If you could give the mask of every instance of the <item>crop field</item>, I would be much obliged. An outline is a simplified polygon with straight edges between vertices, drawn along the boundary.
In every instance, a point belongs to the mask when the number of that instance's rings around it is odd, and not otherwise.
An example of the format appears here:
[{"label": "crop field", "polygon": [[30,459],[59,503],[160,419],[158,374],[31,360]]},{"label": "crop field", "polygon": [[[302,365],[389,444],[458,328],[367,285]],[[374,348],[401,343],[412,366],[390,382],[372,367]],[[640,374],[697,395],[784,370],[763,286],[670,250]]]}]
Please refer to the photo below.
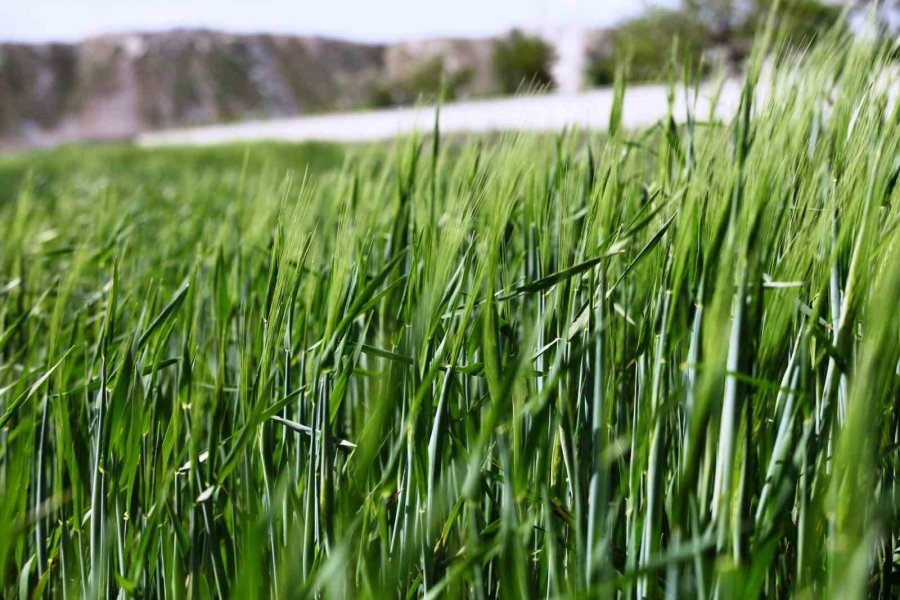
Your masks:
[{"label": "crop field", "polygon": [[747,69],[741,108],[729,123],[698,114],[636,132],[621,128],[622,86],[606,133],[520,134],[451,141],[432,134],[369,146],[291,145],[143,150],[130,147],[73,147],[0,159],[0,598],[759,598],[890,598],[900,592],[900,109],[889,93],[897,78],[890,47],[833,34],[827,41],[763,70],[767,44],[761,40]]}]

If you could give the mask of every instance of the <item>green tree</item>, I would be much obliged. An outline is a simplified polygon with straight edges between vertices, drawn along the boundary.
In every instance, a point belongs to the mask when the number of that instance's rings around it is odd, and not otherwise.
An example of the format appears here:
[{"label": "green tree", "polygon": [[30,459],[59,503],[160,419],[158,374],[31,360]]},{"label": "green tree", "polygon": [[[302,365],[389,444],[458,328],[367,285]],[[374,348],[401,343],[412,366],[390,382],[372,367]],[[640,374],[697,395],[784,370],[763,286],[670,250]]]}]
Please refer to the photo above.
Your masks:
[{"label": "green tree", "polygon": [[616,62],[628,58],[629,62],[629,77],[631,81],[652,81],[664,78],[671,58],[672,49],[677,38],[679,51],[679,62],[688,60],[695,69],[701,67],[701,60],[704,50],[709,44],[709,30],[703,23],[688,12],[677,10],[655,9],[610,31],[589,47],[587,59],[587,80],[596,85],[607,85],[613,82]]},{"label": "green tree", "polygon": [[[709,29],[711,42],[733,46],[743,40],[751,38],[768,17],[775,4],[775,0],[684,0],[684,6],[687,12],[700,21]],[[810,43],[820,32],[830,29],[840,18],[842,6],[833,2],[824,2],[820,0],[781,0],[775,13],[776,23],[785,40],[792,44],[803,45]]]},{"label": "green tree", "polygon": [[730,37],[735,28],[740,26],[748,13],[753,11],[756,0],[684,0],[684,8],[691,17],[703,23],[713,39],[724,40]]},{"label": "green tree", "polygon": [[[840,20],[842,10],[841,6],[816,0],[795,0],[786,2],[782,2],[776,14],[776,18],[780,33],[788,44],[803,46],[813,42],[821,33],[830,29]],[[744,32],[748,37],[753,35],[756,30],[772,9],[775,0],[756,0],[756,10],[748,21]]]},{"label": "green tree", "polygon": [[445,58],[439,55],[426,60],[404,75],[392,80],[374,82],[370,90],[369,105],[376,107],[381,107],[413,103],[418,101],[429,102],[437,101],[440,96],[446,101],[456,100],[471,82],[473,75],[472,70],[467,68],[454,70],[447,69]]},{"label": "green tree", "polygon": [[517,91],[524,85],[532,85],[544,88],[552,88],[554,84],[551,69],[557,58],[552,47],[538,36],[528,35],[515,28],[505,37],[496,42],[493,58],[495,76],[502,92],[513,93]]}]

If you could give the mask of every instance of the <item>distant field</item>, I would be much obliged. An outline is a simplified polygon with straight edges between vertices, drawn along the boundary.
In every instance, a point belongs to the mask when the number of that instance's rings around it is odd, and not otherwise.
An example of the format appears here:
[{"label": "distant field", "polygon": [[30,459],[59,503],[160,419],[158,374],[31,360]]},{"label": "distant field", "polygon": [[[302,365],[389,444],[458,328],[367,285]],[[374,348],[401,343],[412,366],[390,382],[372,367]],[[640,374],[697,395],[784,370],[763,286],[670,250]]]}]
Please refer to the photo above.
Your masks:
[{"label": "distant field", "polygon": [[[292,144],[280,143],[259,143],[248,146],[226,145],[199,149],[175,148],[144,150],[129,145],[63,146],[56,149],[27,152],[0,157],[0,199],[13,203],[24,187],[35,193],[60,194],[73,193],[80,188],[104,186],[128,193],[140,194],[140,186],[159,188],[176,184],[182,189],[192,181],[233,177],[245,170],[249,176],[260,177],[263,171],[272,173],[280,179],[289,171],[304,173],[305,169],[316,173],[340,166],[349,147],[323,143]],[[204,181],[199,187],[208,187],[208,182]]]},{"label": "distant field", "polygon": [[[439,136],[360,146],[267,144],[199,148],[72,147],[0,158],[0,597],[630,598],[895,597],[899,594],[900,489],[900,110],[886,96],[883,71],[890,49],[832,35],[804,57],[787,57],[760,83],[764,43],[755,52],[735,117],[721,124],[693,114],[634,131],[624,125],[622,88],[616,90],[606,134],[508,134],[448,141]],[[761,84],[774,90],[764,104],[751,105]]]}]

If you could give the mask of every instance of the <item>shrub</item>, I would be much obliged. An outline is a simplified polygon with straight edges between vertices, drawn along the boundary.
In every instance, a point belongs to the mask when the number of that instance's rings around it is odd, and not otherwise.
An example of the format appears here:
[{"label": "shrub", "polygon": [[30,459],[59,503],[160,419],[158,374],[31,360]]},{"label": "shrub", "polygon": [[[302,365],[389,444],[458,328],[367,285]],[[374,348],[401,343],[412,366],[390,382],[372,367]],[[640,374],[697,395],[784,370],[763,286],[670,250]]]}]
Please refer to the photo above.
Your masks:
[{"label": "shrub", "polygon": [[501,91],[507,93],[515,93],[524,85],[531,85],[542,88],[552,88],[554,84],[551,69],[556,59],[555,53],[552,47],[538,36],[528,35],[515,28],[504,38],[496,42],[493,59],[495,76]]},{"label": "shrub", "polygon": [[417,101],[435,102],[442,96],[444,100],[455,100],[471,81],[473,75],[471,69],[460,69],[453,71],[447,69],[444,57],[438,55],[427,60],[402,77],[386,82],[376,81],[370,91],[370,106],[379,107],[413,103]]},{"label": "shrub", "polygon": [[655,9],[612,30],[588,49],[587,64],[587,80],[594,85],[608,85],[613,81],[616,61],[629,57],[630,80],[636,82],[658,80],[664,78],[670,58],[673,45],[677,38],[682,61],[688,59],[694,68],[699,68],[704,49],[708,42],[708,32],[703,23],[686,12],[677,10]]},{"label": "shrub", "polygon": [[[704,67],[702,60],[705,53],[714,47],[723,50],[731,63],[736,64],[746,58],[755,33],[764,23],[772,7],[773,0],[752,0],[743,4],[719,0],[686,0],[684,10],[655,9],[608,32],[588,49],[586,78],[593,85],[608,85],[613,81],[616,62],[628,56],[630,60],[630,80],[635,82],[660,80],[665,77],[674,41],[678,39],[679,61],[688,60],[695,69]],[[795,0],[782,3],[776,15],[778,33],[788,48],[808,46],[823,32],[833,27],[840,20],[841,8],[814,0]]]},{"label": "shrub", "polygon": [[[840,20],[842,8],[838,6],[824,3],[816,0],[795,0],[791,2],[783,2],[776,15],[780,34],[789,47],[803,47],[813,43],[821,33],[830,29]],[[774,0],[756,0],[756,10],[749,16],[740,33],[748,39],[752,39],[754,34],[762,25],[771,9]]]}]

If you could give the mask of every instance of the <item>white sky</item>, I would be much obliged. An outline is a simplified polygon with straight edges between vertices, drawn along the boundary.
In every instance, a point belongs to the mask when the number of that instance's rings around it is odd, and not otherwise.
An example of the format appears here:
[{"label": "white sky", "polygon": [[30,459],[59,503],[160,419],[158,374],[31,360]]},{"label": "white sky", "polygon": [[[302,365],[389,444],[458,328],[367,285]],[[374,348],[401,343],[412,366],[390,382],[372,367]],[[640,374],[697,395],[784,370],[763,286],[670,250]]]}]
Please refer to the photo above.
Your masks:
[{"label": "white sky", "polygon": [[73,40],[102,33],[167,29],[175,27],[204,27],[241,32],[269,32],[324,35],[363,41],[387,41],[443,35],[476,36],[495,34],[516,26],[562,25],[576,23],[588,25],[606,25],[641,11],[650,3],[671,3],[676,0],[220,0],[0,0],[0,40],[37,41]]}]

